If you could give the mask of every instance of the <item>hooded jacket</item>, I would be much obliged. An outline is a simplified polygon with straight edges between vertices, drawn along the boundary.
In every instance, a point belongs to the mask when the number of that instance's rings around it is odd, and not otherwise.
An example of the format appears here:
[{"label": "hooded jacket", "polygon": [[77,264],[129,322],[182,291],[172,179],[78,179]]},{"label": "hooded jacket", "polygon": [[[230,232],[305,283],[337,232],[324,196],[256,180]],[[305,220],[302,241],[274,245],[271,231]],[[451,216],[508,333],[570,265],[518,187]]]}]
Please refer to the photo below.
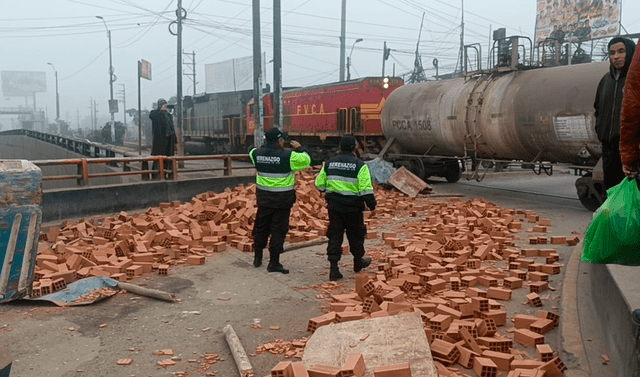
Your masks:
[{"label": "hooded jacket", "polygon": [[604,75],[600,81],[598,86],[594,105],[596,122],[595,129],[599,140],[604,143],[611,142],[617,142],[620,137],[620,118],[624,89],[626,78],[636,47],[634,42],[626,38],[620,38],[620,41],[624,43],[626,47],[626,58],[624,67],[620,71],[619,75],[616,79],[616,69],[610,64],[610,71]]},{"label": "hooded jacket", "polygon": [[628,74],[626,81],[620,124],[620,154],[623,165],[630,171],[637,171],[640,166],[640,48],[634,55]]}]

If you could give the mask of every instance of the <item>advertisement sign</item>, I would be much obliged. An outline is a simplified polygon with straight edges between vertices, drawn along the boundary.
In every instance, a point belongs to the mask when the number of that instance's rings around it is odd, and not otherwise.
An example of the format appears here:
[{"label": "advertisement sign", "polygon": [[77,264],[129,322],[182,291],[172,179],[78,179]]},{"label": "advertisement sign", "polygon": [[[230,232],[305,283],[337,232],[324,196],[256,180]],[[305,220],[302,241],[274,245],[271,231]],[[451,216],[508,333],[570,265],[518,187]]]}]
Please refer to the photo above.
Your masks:
[{"label": "advertisement sign", "polygon": [[561,43],[570,42],[579,42],[594,39],[614,36],[619,34],[621,8],[618,0],[537,0],[536,37],[536,45],[548,38],[553,38]]},{"label": "advertisement sign", "polygon": [[151,72],[151,63],[145,60],[141,60],[140,71],[140,77],[150,80],[152,79]]},{"label": "advertisement sign", "polygon": [[46,92],[46,72],[22,71],[1,71],[2,87],[2,91],[5,96],[30,96],[37,92]]}]

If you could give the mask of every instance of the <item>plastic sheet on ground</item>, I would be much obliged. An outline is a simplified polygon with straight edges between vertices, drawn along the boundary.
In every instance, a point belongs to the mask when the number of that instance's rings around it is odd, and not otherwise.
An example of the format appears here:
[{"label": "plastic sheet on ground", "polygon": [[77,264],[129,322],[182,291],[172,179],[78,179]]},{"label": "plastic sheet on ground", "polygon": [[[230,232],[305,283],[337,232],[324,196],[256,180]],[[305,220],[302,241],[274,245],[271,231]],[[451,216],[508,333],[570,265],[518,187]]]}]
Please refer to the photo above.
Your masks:
[{"label": "plastic sheet on ground", "polygon": [[118,286],[118,281],[107,277],[90,277],[79,280],[68,285],[65,289],[43,296],[32,299],[39,300],[48,301],[60,306],[75,306],[92,304],[103,299],[113,296],[119,290]]},{"label": "plastic sheet on ground", "polygon": [[391,176],[396,170],[391,163],[382,159],[378,157],[370,161],[365,162],[369,168],[372,178],[376,183],[381,184],[386,184]]}]

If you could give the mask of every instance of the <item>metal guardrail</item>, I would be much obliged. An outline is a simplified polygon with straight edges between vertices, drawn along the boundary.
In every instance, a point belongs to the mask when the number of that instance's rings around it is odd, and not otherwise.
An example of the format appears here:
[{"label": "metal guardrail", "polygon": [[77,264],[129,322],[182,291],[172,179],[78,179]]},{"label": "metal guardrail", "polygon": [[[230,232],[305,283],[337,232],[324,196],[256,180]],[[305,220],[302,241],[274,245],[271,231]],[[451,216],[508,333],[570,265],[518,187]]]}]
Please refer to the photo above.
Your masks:
[{"label": "metal guardrail", "polygon": [[115,146],[92,142],[86,139],[81,139],[58,135],[50,134],[32,130],[22,129],[15,129],[17,130],[1,131],[0,135],[19,135],[26,136],[61,147],[70,151],[76,153],[89,157],[114,157],[118,154],[128,157],[133,157],[138,156],[138,154]]},{"label": "metal guardrail", "polygon": [[[234,170],[232,160],[249,160],[249,154],[190,156],[141,156],[136,153],[119,148],[91,142],[87,140],[81,140],[29,130],[20,129],[0,132],[0,135],[22,135],[34,138],[52,144],[60,146],[71,151],[92,158],[82,158],[47,160],[32,160],[31,162],[40,167],[47,166],[54,166],[77,165],[77,175],[61,175],[43,176],[42,181],[54,181],[76,179],[78,186],[87,186],[91,178],[118,177],[139,175],[144,180],[156,179],[161,180],[167,180],[167,174],[169,180],[177,180],[180,174],[199,172],[223,171],[224,176],[231,176]],[[181,161],[224,160],[224,167],[185,168]],[[106,164],[111,167],[122,168],[122,171],[107,173],[89,173],[89,166],[94,164]],[[254,166],[241,166],[235,170],[254,169]],[[139,169],[133,170],[131,164],[140,162]],[[152,162],[152,169],[149,169],[149,162]],[[116,157],[116,153],[121,154],[123,157]]]},{"label": "metal guardrail", "polygon": [[[51,166],[76,165],[78,173],[74,175],[43,176],[43,181],[76,179],[79,187],[88,185],[90,178],[116,177],[138,175],[144,180],[156,179],[163,180],[167,179],[166,174],[172,180],[178,180],[179,174],[201,172],[224,171],[223,176],[229,176],[233,174],[232,160],[249,160],[249,154],[240,154],[236,155],[181,156],[156,156],[136,157],[88,158],[53,160],[36,160],[30,161],[38,166]],[[197,160],[224,160],[224,167],[211,167],[194,169],[180,168],[179,161],[195,161]],[[118,163],[122,163],[122,172],[89,174],[89,164],[107,164],[113,167],[119,167]],[[132,170],[130,164],[134,162],[141,162],[140,170]],[[236,170],[249,169],[254,169],[253,166],[235,167]],[[153,167],[149,170],[149,162],[153,162]]]}]

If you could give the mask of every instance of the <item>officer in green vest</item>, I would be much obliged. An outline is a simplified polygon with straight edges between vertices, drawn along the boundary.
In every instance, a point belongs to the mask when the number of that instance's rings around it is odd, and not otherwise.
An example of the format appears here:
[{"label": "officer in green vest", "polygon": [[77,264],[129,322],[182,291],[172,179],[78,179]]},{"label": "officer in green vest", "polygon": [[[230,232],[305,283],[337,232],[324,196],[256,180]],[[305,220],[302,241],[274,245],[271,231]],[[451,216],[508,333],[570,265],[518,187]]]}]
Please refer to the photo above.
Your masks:
[{"label": "officer in green vest", "polygon": [[296,200],[296,196],[294,188],[295,180],[295,171],[303,170],[311,164],[310,156],[298,141],[292,140],[290,143],[294,151],[284,150],[284,141],[289,135],[276,128],[271,128],[265,134],[266,143],[258,149],[252,149],[249,154],[252,162],[257,170],[256,182],[257,188],[256,192],[258,209],[253,231],[254,243],[254,267],[260,267],[262,263],[263,251],[271,235],[269,246],[270,260],[266,269],[270,272],[290,273],[282,265],[279,260],[289,228],[289,218],[291,209]]},{"label": "officer in green vest", "polygon": [[341,258],[343,235],[346,230],[350,251],[354,258],[354,271],[359,272],[371,264],[371,259],[364,256],[365,252],[364,245],[366,234],[366,228],[364,224],[363,213],[365,206],[374,212],[376,205],[370,173],[367,165],[353,154],[357,145],[357,140],[352,135],[345,135],[340,142],[340,154],[328,160],[324,165],[316,180],[316,186],[321,192],[325,191],[330,223],[327,232],[328,241],[327,252],[330,263],[330,280],[335,281],[343,277],[339,270],[338,263]]}]

